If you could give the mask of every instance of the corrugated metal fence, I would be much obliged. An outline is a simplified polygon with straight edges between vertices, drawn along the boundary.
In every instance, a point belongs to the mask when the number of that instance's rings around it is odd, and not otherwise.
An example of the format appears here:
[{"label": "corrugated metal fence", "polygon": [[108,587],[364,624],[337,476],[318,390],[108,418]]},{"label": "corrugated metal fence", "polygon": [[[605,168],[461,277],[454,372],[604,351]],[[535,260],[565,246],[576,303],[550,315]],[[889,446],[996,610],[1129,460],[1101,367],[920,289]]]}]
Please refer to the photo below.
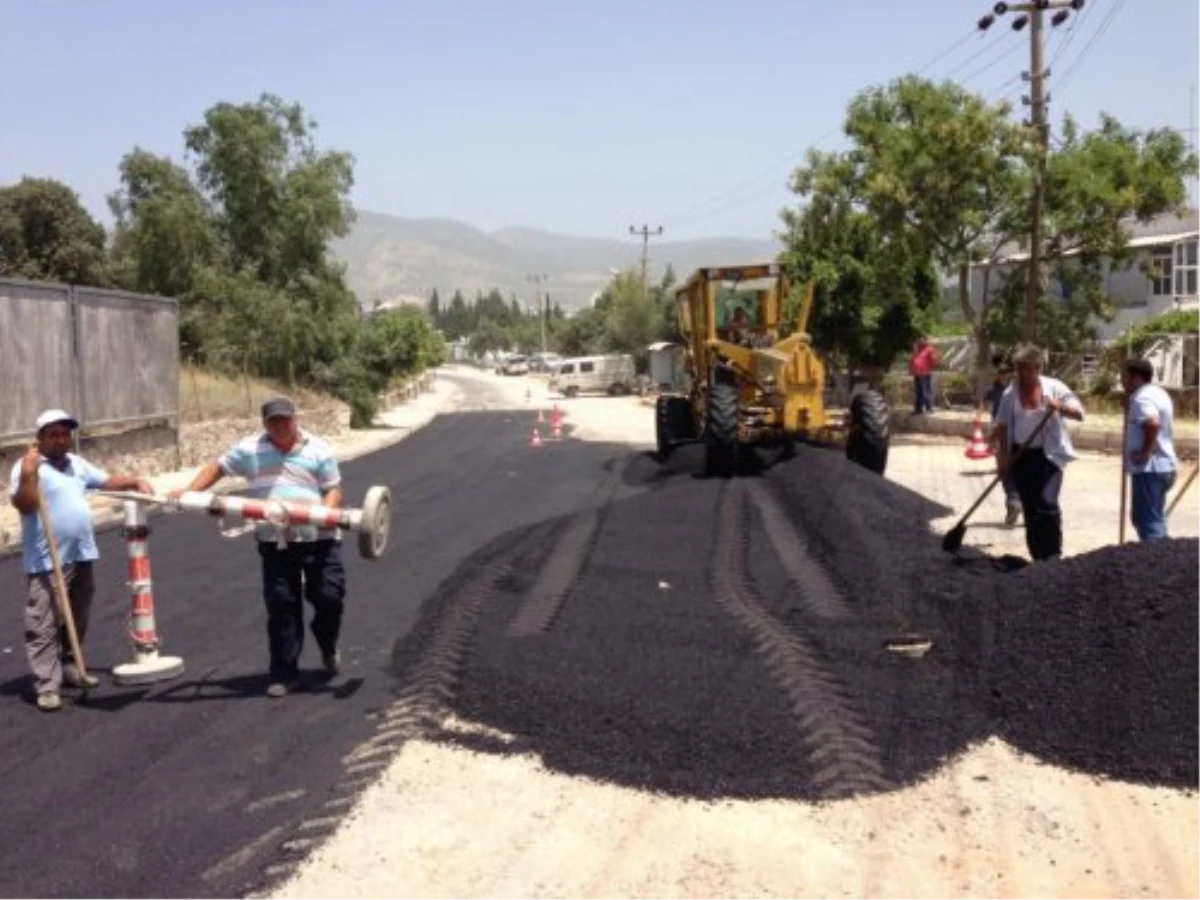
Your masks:
[{"label": "corrugated metal fence", "polygon": [[173,299],[49,283],[0,279],[0,444],[32,438],[36,416],[47,407],[63,407],[79,418],[84,434],[112,427],[168,420],[178,427],[179,369],[178,303]]}]

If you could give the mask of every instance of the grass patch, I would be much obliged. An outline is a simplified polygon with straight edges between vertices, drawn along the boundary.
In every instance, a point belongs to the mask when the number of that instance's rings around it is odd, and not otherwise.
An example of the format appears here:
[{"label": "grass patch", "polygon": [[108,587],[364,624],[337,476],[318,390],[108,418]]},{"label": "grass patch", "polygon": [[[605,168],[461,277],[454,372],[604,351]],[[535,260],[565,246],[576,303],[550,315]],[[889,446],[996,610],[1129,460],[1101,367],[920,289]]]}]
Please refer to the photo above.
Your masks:
[{"label": "grass patch", "polygon": [[336,406],[340,402],[331,396],[298,387],[289,388],[253,377],[240,378],[227,376],[189,365],[181,365],[180,370],[180,386],[179,407],[181,423],[191,423],[230,418],[258,418],[261,404],[271,397],[282,395],[291,398],[301,410],[326,409]]}]

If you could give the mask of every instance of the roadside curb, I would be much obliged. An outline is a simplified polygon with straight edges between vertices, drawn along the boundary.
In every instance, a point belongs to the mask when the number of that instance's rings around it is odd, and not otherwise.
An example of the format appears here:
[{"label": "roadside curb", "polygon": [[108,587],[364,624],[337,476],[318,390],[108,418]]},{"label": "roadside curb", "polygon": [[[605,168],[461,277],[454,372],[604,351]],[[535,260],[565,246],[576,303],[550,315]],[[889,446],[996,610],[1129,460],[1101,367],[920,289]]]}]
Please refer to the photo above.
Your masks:
[{"label": "roadside curb", "polygon": [[[416,411],[411,422],[386,427],[377,440],[343,449],[337,447],[338,438],[329,439],[339,463],[348,462],[397,444],[426,426],[438,416],[454,408],[461,399],[461,390],[454,385],[439,402]],[[93,527],[98,532],[117,526],[123,521],[123,508],[119,501],[97,500],[92,513]],[[200,466],[153,475],[148,480],[160,490],[164,491],[187,485]],[[20,520],[12,530],[0,527],[0,559],[21,552]],[[242,478],[226,478],[212,489],[212,493],[222,495],[244,490],[248,484]],[[390,414],[414,409],[410,403],[403,403],[380,414],[379,419],[385,418]],[[162,512],[162,506],[150,504],[147,511],[153,515]]]},{"label": "roadside curb", "polygon": [[[919,433],[959,437],[965,440],[970,440],[974,416],[970,414],[937,413],[920,416],[904,413],[893,413],[890,418],[893,430],[898,433]],[[1085,423],[1069,423],[1068,429],[1074,448],[1116,454],[1121,453],[1122,435],[1119,430],[1105,426],[1090,425]],[[1183,459],[1195,459],[1200,453],[1200,438],[1183,436],[1175,438],[1176,451]],[[990,426],[986,417],[983,422],[985,430]]]}]

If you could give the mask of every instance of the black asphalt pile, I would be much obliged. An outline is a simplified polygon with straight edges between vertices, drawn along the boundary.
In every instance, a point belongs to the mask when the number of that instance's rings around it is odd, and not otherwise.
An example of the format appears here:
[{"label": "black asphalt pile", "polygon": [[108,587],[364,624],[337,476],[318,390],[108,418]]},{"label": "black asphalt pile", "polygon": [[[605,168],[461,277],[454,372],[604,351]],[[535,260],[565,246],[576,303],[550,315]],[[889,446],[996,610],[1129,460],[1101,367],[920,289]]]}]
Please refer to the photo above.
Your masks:
[{"label": "black asphalt pile", "polygon": [[[567,550],[546,540],[545,559],[525,558],[518,571],[502,576],[476,621],[474,639],[451,703],[461,716],[519,736],[512,749],[534,749],[554,768],[639,787],[702,797],[825,797],[895,786],[929,774],[947,758],[987,733],[979,690],[957,678],[953,654],[944,648],[916,661],[885,650],[887,640],[924,625],[938,643],[948,641],[927,605],[914,601],[915,573],[889,584],[887,569],[938,546],[926,523],[940,508],[890,482],[849,465],[835,452],[800,448],[797,458],[772,470],[768,477],[737,482],[653,475],[654,490],[606,506],[594,536],[582,546],[579,571],[549,626],[535,634],[514,634],[515,623],[530,620],[527,605],[545,602],[538,575]],[[794,534],[809,534],[814,564],[826,572],[837,597],[810,598],[778,559],[750,481],[781,508]],[[432,619],[479,593],[463,581],[496,579],[497,548],[472,561],[428,601],[424,615]],[[944,591],[978,579],[956,571],[938,550],[929,577]],[[410,641],[396,660],[402,670],[417,666],[422,642]],[[526,555],[528,530],[508,535],[514,559]],[[575,519],[564,519],[541,534],[568,533]]]},{"label": "black asphalt pile", "polygon": [[1061,561],[1034,566],[1003,580],[996,601],[993,651],[989,665],[993,689],[992,706],[998,732],[1015,745],[1047,761],[1096,774],[1133,781],[1197,787],[1198,705],[1198,567],[1200,544],[1193,538],[1115,546]]},{"label": "black asphalt pile", "polygon": [[[789,797],[815,800],[885,790],[927,777],[968,746],[997,732],[1026,751],[1076,769],[1161,783],[1196,781],[1196,541],[1138,547],[1008,573],[980,554],[947,555],[928,523],[948,510],[847,462],[836,452],[805,447],[759,477],[729,481],[691,478],[690,462],[662,469],[633,465],[626,475],[649,490],[608,504],[594,521],[585,513],[513,532],[467,563],[425,603],[421,626],[396,656],[398,671],[451,672],[452,685],[426,685],[461,717],[516,736],[510,743],[454,733],[433,735],[493,752],[535,751],[552,768],[640,788],[698,797]],[[916,635],[933,643],[926,655],[914,659],[888,649],[895,639]],[[421,658],[434,645],[460,648],[455,665]],[[570,585],[561,596],[547,588],[555,583]]]}]

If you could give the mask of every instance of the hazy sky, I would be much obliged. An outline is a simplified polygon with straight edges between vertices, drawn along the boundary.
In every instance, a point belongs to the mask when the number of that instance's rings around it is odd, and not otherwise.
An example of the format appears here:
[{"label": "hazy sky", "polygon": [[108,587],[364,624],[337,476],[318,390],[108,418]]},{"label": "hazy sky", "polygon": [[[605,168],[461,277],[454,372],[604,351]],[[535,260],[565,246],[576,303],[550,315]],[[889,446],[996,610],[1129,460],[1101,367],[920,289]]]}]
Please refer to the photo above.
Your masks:
[{"label": "hazy sky", "polygon": [[[990,5],[982,0],[641,0],[494,0],[323,0],[0,0],[0,184],[28,174],[64,179],[107,222],[104,198],[115,187],[118,161],[134,145],[181,158],[182,130],[214,102],[252,100],[265,90],[299,103],[319,122],[318,143],[353,153],[357,161],[354,203],[361,208],[407,216],[454,217],[485,229],[517,225],[581,235],[625,237],[631,224],[665,225],[668,237],[767,236],[778,227],[778,210],[790,202],[786,175],[807,146],[836,147],[844,106],[857,90],[924,67],[927,76],[956,78],[990,98],[1021,96],[1020,72],[1028,67],[1028,37],[1002,20],[983,36],[973,26]],[[1198,64],[1197,0],[1088,0],[1084,11],[1048,37],[1053,119],[1069,111],[1089,126],[1103,109],[1132,125],[1189,128]]]}]

